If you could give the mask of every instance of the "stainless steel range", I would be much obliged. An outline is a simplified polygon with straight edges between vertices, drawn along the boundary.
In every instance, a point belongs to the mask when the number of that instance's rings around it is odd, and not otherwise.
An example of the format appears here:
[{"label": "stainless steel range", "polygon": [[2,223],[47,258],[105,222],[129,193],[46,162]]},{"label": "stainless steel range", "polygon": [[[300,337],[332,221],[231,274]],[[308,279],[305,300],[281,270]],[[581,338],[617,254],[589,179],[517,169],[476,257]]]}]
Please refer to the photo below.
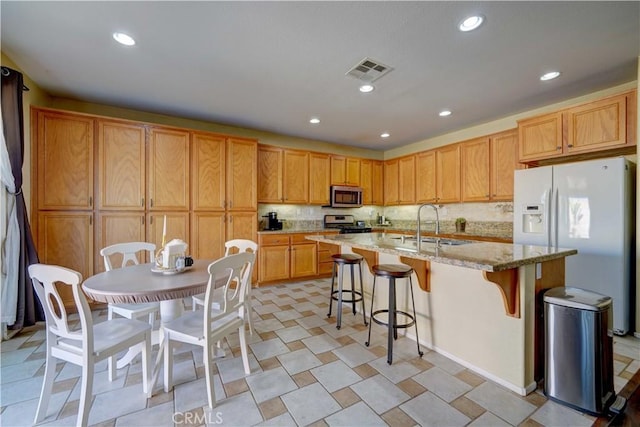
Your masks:
[{"label": "stainless steel range", "polygon": [[353,215],[324,215],[324,225],[325,229],[340,229],[340,234],[361,233],[367,233],[372,231],[371,227],[364,226],[364,222],[356,222]]}]

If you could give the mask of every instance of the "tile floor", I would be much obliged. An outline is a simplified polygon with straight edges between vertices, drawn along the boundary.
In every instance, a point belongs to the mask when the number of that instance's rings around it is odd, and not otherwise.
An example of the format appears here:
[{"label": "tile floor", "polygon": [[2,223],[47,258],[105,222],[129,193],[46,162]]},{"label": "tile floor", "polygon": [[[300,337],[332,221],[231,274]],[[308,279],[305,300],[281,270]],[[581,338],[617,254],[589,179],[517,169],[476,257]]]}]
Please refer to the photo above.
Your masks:
[{"label": "tile floor", "polygon": [[[379,425],[402,426],[455,426],[459,425],[488,426],[524,425],[529,426],[590,426],[596,419],[547,400],[539,390],[523,398],[438,354],[423,348],[425,356],[418,358],[415,342],[400,337],[394,348],[394,363],[390,367],[386,362],[386,331],[382,326],[374,325],[371,347],[364,347],[367,331],[360,316],[354,316],[345,310],[341,330],[335,329],[335,316],[327,320],[329,280],[316,280],[259,288],[254,291],[254,326],[256,331],[250,338],[250,355],[251,375],[245,377],[240,360],[237,335],[226,345],[227,356],[216,361],[215,390],[219,405],[211,412],[207,409],[202,350],[182,345],[175,359],[174,380],[177,385],[171,393],[163,393],[161,379],[155,387],[153,397],[147,400],[142,393],[140,362],[119,370],[117,381],[108,382],[105,361],[100,365],[94,384],[94,396],[89,419],[89,425],[114,426],[228,425],[233,426],[263,425],[268,426],[310,425],[319,426],[360,426]],[[43,324],[26,329],[14,338],[1,344],[0,426],[27,426],[32,424],[38,400],[44,369],[45,346]],[[60,363],[45,425],[58,426],[74,425],[79,401],[80,371],[77,367]],[[640,367],[640,339],[627,336],[615,339],[615,387],[618,392]],[[106,310],[95,310],[96,319],[106,319]]]}]

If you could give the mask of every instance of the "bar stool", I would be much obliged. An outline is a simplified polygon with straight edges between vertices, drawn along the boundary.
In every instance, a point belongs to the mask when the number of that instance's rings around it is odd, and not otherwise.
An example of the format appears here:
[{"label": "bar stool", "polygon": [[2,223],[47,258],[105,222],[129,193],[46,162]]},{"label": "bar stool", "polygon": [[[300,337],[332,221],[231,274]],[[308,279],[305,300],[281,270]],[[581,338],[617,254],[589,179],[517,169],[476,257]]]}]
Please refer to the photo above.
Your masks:
[{"label": "bar stool", "polygon": [[[331,291],[329,306],[329,312],[327,317],[331,317],[332,305],[332,300],[337,301],[337,322],[336,327],[338,330],[341,328],[342,302],[352,303],[352,309],[354,316],[356,313],[356,302],[361,301],[363,317],[365,327],[367,324],[363,296],[362,273],[362,266],[363,256],[356,254],[332,254],[333,261]],[[344,269],[346,265],[350,266],[351,280],[351,289],[343,290],[343,279]],[[360,291],[355,290],[354,265],[358,265],[359,269]],[[336,265],[338,276],[338,289],[334,291],[336,272]],[[343,293],[351,293],[351,299],[343,299]]]},{"label": "bar stool", "polygon": [[[420,349],[416,319],[415,303],[411,276],[414,271],[412,267],[404,264],[382,264],[371,267],[374,275],[371,304],[371,320],[378,324],[388,326],[388,350],[387,363],[391,365],[393,356],[393,340],[397,339],[397,328],[407,328],[415,325],[416,333],[416,340],[419,356],[422,357],[423,353]],[[408,313],[397,309],[396,304],[396,288],[395,290],[396,279],[408,278],[411,295],[413,314]],[[373,305],[375,294],[376,277],[384,277],[389,279],[389,299],[388,308],[379,310],[373,311]],[[378,320],[375,316],[384,313],[388,313],[387,321]],[[371,329],[371,322],[370,322],[367,342],[364,344],[368,347],[370,345]],[[398,323],[398,315],[405,316],[408,321],[404,323]]]}]

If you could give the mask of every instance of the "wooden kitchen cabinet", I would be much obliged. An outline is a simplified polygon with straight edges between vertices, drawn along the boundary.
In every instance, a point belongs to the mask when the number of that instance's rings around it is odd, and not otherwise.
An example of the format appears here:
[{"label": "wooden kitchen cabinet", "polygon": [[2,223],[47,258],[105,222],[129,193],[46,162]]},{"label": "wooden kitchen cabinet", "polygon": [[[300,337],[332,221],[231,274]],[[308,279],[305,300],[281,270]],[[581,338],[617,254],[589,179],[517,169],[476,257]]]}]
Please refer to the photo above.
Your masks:
[{"label": "wooden kitchen cabinet", "polygon": [[[103,258],[99,252],[102,248],[118,243],[129,242],[142,242],[146,241],[145,222],[146,221],[144,212],[133,212],[129,211],[121,212],[101,211],[97,216],[95,235],[96,248],[95,255],[94,274],[105,271]],[[141,251],[138,255],[139,262],[150,262],[145,251]],[[114,259],[114,265],[120,265],[121,260]]]},{"label": "wooden kitchen cabinet", "polygon": [[283,192],[283,149],[271,146],[259,145],[258,150],[258,203],[283,203],[284,199]]},{"label": "wooden kitchen cabinet", "polygon": [[436,155],[434,150],[422,152],[416,154],[416,203],[432,203],[436,202]]},{"label": "wooden kitchen cabinet", "polygon": [[93,209],[94,181],[94,132],[95,120],[89,117],[52,111],[36,111],[34,124],[34,132],[37,136],[36,152],[33,157],[36,161],[35,170],[37,174],[37,208],[41,210],[56,210],[65,209],[88,210]]},{"label": "wooden kitchen cabinet", "polygon": [[329,189],[331,184],[330,169],[330,156],[327,154],[315,153],[311,152],[309,155],[309,203],[316,205],[329,205]]},{"label": "wooden kitchen cabinet", "polygon": [[283,190],[284,202],[290,204],[307,204],[309,200],[309,152],[293,150],[285,150],[283,161]]},{"label": "wooden kitchen cabinet", "polygon": [[[89,212],[43,211],[38,214],[38,221],[37,246],[40,263],[58,265],[78,271],[84,280],[94,274],[93,267],[94,242],[93,238],[94,234],[93,214]],[[59,288],[65,307],[75,307],[71,288],[66,286]]]},{"label": "wooden kitchen cabinet", "polygon": [[146,186],[145,175],[146,170],[145,149],[145,126],[125,122],[98,120],[98,195],[98,208],[102,210],[124,210],[145,211],[145,190]]},{"label": "wooden kitchen cabinet", "polygon": [[225,212],[191,212],[191,236],[189,250],[190,255],[196,259],[210,259],[214,260],[224,256],[225,251],[224,244],[226,240],[226,231]]},{"label": "wooden kitchen cabinet", "polygon": [[331,155],[331,185],[345,185],[360,186],[360,159],[341,156],[335,156]]},{"label": "wooden kitchen cabinet", "polygon": [[[629,140],[635,140],[633,136],[627,134],[627,105],[635,112],[635,92],[593,102],[580,106],[568,109],[565,114],[567,134],[564,150],[567,154],[573,154],[626,146]],[[633,122],[633,117],[628,120]]]},{"label": "wooden kitchen cabinet", "polygon": [[589,154],[591,158],[600,154],[604,156],[631,153],[635,151],[636,139],[637,113],[636,90],[624,93],[554,112],[518,121],[519,161],[524,163],[567,156]]},{"label": "wooden kitchen cabinet", "polygon": [[387,206],[399,204],[399,183],[397,178],[399,171],[399,163],[398,159],[386,160],[384,166],[384,205]]},{"label": "wooden kitchen cabinet", "polygon": [[360,171],[361,175],[360,184],[363,189],[363,205],[381,205],[384,203],[383,196],[383,162],[375,160],[362,159],[361,162],[361,166]]},{"label": "wooden kitchen cabinet", "polygon": [[257,211],[251,211],[243,212],[239,211],[234,211],[230,212],[227,212],[227,220],[226,240],[239,239],[248,239],[253,241],[257,241]]},{"label": "wooden kitchen cabinet", "polygon": [[259,248],[258,253],[259,263],[259,283],[290,279],[290,261],[289,250],[290,244],[289,235],[285,234],[275,234],[273,235],[260,235],[259,240]]},{"label": "wooden kitchen cabinet", "polygon": [[190,135],[188,131],[178,129],[157,127],[150,129],[149,142],[149,186],[148,191],[149,209],[155,211],[178,210],[189,210],[190,206],[189,199],[190,190],[189,186],[190,168],[189,148],[190,144]]},{"label": "wooden kitchen cabinet", "polygon": [[227,139],[227,163],[226,186],[227,210],[232,210],[245,211],[250,210],[257,211],[257,140],[243,138],[231,137]]},{"label": "wooden kitchen cabinet", "polygon": [[454,203],[460,201],[460,144],[454,144],[436,149],[436,197],[438,203]]},{"label": "wooden kitchen cabinet", "polygon": [[259,248],[258,252],[259,264],[259,283],[266,283],[281,280],[285,280],[316,276],[318,272],[318,257],[317,242],[307,240],[305,237],[308,233],[279,234],[261,234],[259,238]]},{"label": "wooden kitchen cabinet", "polygon": [[554,112],[518,122],[519,142],[519,161],[523,162],[562,155],[562,112]]},{"label": "wooden kitchen cabinet", "polygon": [[463,202],[486,201],[490,200],[490,170],[491,164],[490,151],[490,141],[488,137],[483,137],[461,143],[460,147],[461,163],[461,198]]},{"label": "wooden kitchen cabinet", "polygon": [[151,212],[147,214],[146,241],[156,244],[157,249],[162,248],[162,243],[164,223],[165,214],[167,221],[167,228],[166,243],[174,239],[179,239],[189,243],[190,234],[189,233],[189,212],[182,212],[168,211],[166,212]]},{"label": "wooden kitchen cabinet", "polygon": [[193,132],[191,142],[192,148],[191,155],[192,172],[191,177],[192,205],[193,211],[213,211],[224,210],[226,193],[225,187],[226,183],[225,175],[226,171],[226,140],[225,136],[203,133]]},{"label": "wooden kitchen cabinet", "polygon": [[340,245],[336,244],[331,244],[322,242],[318,242],[318,250],[317,248],[318,256],[318,275],[322,276],[327,275],[331,275],[333,268],[333,260],[332,255],[341,253],[341,249]]},{"label": "wooden kitchen cabinet", "polygon": [[406,205],[415,204],[416,200],[415,189],[415,155],[400,158],[398,164],[398,190],[399,204]]},{"label": "wooden kitchen cabinet", "polygon": [[317,242],[308,240],[305,238],[305,234],[294,234],[290,236],[290,279],[312,276],[316,276],[318,264],[317,257]]},{"label": "wooden kitchen cabinet", "polygon": [[491,170],[490,201],[509,201],[513,200],[514,192],[514,171],[523,167],[518,161],[518,133],[516,129],[511,130],[492,135],[490,138],[491,144]]}]

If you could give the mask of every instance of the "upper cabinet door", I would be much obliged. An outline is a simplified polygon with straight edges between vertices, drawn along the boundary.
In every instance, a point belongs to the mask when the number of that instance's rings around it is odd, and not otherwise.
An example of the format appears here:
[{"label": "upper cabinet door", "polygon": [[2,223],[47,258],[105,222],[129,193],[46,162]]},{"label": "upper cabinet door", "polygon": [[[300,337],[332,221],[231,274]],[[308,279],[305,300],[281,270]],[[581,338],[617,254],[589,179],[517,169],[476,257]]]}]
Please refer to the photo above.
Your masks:
[{"label": "upper cabinet door", "polygon": [[232,210],[257,210],[257,147],[258,145],[256,140],[237,138],[227,138],[227,209]]},{"label": "upper cabinet door", "polygon": [[360,186],[360,164],[361,160],[357,158],[347,158],[345,166],[345,176],[347,185]]},{"label": "upper cabinet door", "polygon": [[346,158],[341,156],[331,156],[331,185],[345,185],[347,181],[345,173],[346,169]]},{"label": "upper cabinet door", "polygon": [[76,209],[85,210],[93,208],[94,164],[94,129],[95,121],[91,118],[75,115],[44,111],[38,111],[37,118],[38,144],[37,149],[37,192],[38,208],[43,210],[64,209]]},{"label": "upper cabinet door", "polygon": [[309,156],[308,152],[289,150],[284,150],[284,156],[283,179],[283,191],[285,203],[307,204],[309,200]]},{"label": "upper cabinet door", "polygon": [[98,120],[98,168],[99,208],[106,210],[130,210],[143,211],[145,206],[145,127],[138,125],[121,122]]},{"label": "upper cabinet door", "polygon": [[330,175],[330,160],[329,155],[317,153],[309,153],[309,203],[319,205],[327,205],[329,201]]},{"label": "upper cabinet door", "polygon": [[192,205],[194,211],[213,210],[224,210],[225,192],[225,137],[221,136],[203,133],[192,133],[192,163],[193,171],[191,175]]},{"label": "upper cabinet door", "polygon": [[518,136],[517,131],[513,130],[491,136],[491,184],[490,188],[492,201],[500,201],[513,200],[514,188],[514,171],[522,166],[517,161],[518,155]]},{"label": "upper cabinet door", "polygon": [[568,109],[566,114],[567,126],[566,153],[572,153],[587,152],[625,145],[627,141],[626,125],[627,109],[627,96],[622,95],[605,99]]},{"label": "upper cabinet door", "polygon": [[188,131],[159,128],[151,128],[150,133],[149,156],[149,206],[151,210],[189,210],[189,179],[190,173],[189,150],[190,136]]},{"label": "upper cabinet door", "polygon": [[462,201],[488,201],[490,197],[490,143],[489,138],[480,138],[461,143],[461,172],[462,194]]},{"label": "upper cabinet door", "polygon": [[416,154],[416,203],[432,203],[436,201],[436,156],[435,151],[432,150]]},{"label": "upper cabinet door", "polygon": [[554,112],[518,122],[519,140],[519,161],[525,161],[558,156],[562,154],[562,112]]},{"label": "upper cabinet door", "polygon": [[384,206],[397,205],[399,202],[399,188],[398,184],[399,164],[398,159],[393,159],[384,162]]},{"label": "upper cabinet door", "polygon": [[271,146],[259,145],[258,150],[258,202],[263,203],[283,203],[284,199],[283,192],[283,149]]},{"label": "upper cabinet door", "polygon": [[460,144],[455,144],[436,149],[436,156],[437,186],[437,201],[440,203],[460,202]]},{"label": "upper cabinet door", "polygon": [[398,176],[399,184],[398,188],[399,204],[415,204],[416,197],[415,194],[415,155],[404,157],[399,159],[398,170]]}]

